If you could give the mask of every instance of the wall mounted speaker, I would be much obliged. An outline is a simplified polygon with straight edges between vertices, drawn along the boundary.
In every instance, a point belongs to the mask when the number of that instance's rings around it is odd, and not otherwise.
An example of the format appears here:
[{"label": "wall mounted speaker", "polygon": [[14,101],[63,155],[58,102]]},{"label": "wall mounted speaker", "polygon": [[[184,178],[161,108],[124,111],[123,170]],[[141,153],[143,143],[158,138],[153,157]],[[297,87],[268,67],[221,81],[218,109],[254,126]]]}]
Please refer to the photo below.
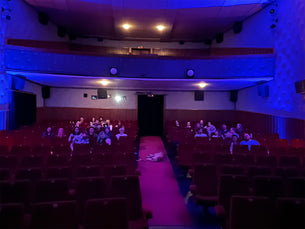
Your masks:
[{"label": "wall mounted speaker", "polygon": [[57,29],[57,33],[58,37],[65,37],[66,35],[66,29],[60,26],[58,26]]},{"label": "wall mounted speaker", "polygon": [[302,81],[296,81],[295,84],[296,93],[305,93],[305,80],[300,80]]},{"label": "wall mounted speaker", "polygon": [[196,90],[194,93],[194,100],[197,101],[204,101],[204,91],[202,91]]},{"label": "wall mounted speaker", "polygon": [[236,103],[238,99],[238,91],[237,90],[233,90],[231,91],[230,92],[230,101]]},{"label": "wall mounted speaker", "polygon": [[224,38],[224,34],[223,33],[219,33],[217,34],[216,35],[216,43],[222,43]]},{"label": "wall mounted speaker", "polygon": [[88,96],[87,92],[86,94],[85,92],[83,95],[84,98],[87,98]]},{"label": "wall mounted speaker", "polygon": [[242,22],[235,22],[233,26],[233,31],[235,34],[239,34],[242,30]]},{"label": "wall mounted speaker", "polygon": [[107,99],[107,90],[103,88],[99,88],[97,91],[97,98],[100,99]]},{"label": "wall mounted speaker", "polygon": [[42,89],[42,95],[43,99],[47,99],[50,98],[50,87],[48,86],[43,86]]},{"label": "wall mounted speaker", "polygon": [[43,25],[48,25],[49,20],[49,16],[45,13],[43,12],[39,12],[38,17],[39,22]]}]

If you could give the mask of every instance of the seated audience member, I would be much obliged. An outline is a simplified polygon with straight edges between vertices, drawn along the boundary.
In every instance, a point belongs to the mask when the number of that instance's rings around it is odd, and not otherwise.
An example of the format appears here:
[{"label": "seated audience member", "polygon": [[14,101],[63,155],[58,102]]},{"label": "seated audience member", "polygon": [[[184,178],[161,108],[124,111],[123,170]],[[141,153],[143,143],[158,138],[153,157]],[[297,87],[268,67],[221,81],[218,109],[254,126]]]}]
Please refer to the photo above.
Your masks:
[{"label": "seated audience member", "polygon": [[101,126],[99,122],[99,120],[97,120],[90,126],[92,127],[96,130],[99,131],[101,127]]},{"label": "seated audience member", "polygon": [[224,123],[219,131],[219,135],[224,139],[226,138],[226,134],[230,131],[227,129],[226,123],[225,125]]},{"label": "seated audience member", "polygon": [[203,133],[203,129],[200,127],[200,123],[198,123],[196,124],[195,133],[197,134],[201,133],[199,132]]},{"label": "seated audience member", "polygon": [[177,119],[175,122],[176,127],[180,127],[179,121]]},{"label": "seated audience member", "polygon": [[204,124],[203,120],[200,120],[199,125],[200,123],[200,128],[204,128]]},{"label": "seated audience member", "polygon": [[79,127],[77,126],[76,125],[73,131],[69,136],[68,141],[70,143],[70,147],[73,152],[73,148],[74,140],[75,138],[79,138],[80,134],[81,134],[80,131]]},{"label": "seated audience member", "polygon": [[240,135],[242,135],[244,133],[242,124],[240,123],[238,123],[235,129],[236,130],[234,131]]},{"label": "seated audience member", "polygon": [[234,145],[239,145],[238,139],[237,135],[232,135],[230,146],[230,153],[232,154],[233,153],[233,149]]},{"label": "seated audience member", "polygon": [[196,138],[197,137],[207,137],[207,134],[203,133],[203,129],[201,127],[198,132],[195,132],[197,133],[193,136]]},{"label": "seated audience member", "polygon": [[187,122],[186,128],[192,129],[191,128],[191,123],[189,122]]},{"label": "seated audience member", "polygon": [[50,127],[48,127],[45,132],[43,132],[42,136],[45,137],[54,137],[54,133],[52,132],[52,128]]},{"label": "seated audience member", "polygon": [[216,130],[214,134],[211,136],[214,138],[220,138],[221,137],[219,133],[220,132]]},{"label": "seated audience member", "polygon": [[80,127],[80,121],[77,121],[75,125],[75,127]]},{"label": "seated audience member", "polygon": [[96,121],[95,117],[92,117],[92,120],[90,122],[90,126],[92,126]]},{"label": "seated audience member", "polygon": [[56,136],[56,137],[61,138],[66,137],[65,132],[64,134],[64,129],[63,128],[60,128],[59,127],[58,132]]},{"label": "seated audience member", "polygon": [[204,127],[204,130],[205,128],[208,133],[209,138],[213,132],[214,134],[216,130],[216,127],[215,126],[210,123],[212,122],[208,122],[207,126]]},{"label": "seated audience member", "polygon": [[117,128],[121,128],[122,126],[122,122],[120,121],[119,120],[117,125],[114,126]]},{"label": "seated audience member", "polygon": [[97,138],[97,142],[99,143],[103,143],[106,142],[107,139],[110,139],[111,141],[112,135],[109,128],[107,127],[106,126],[105,130],[100,132]]},{"label": "seated audience member", "polygon": [[248,145],[249,149],[250,152],[251,149],[251,145],[259,145],[261,144],[257,141],[250,138],[252,137],[247,133],[245,133],[244,135],[244,139],[246,139],[242,141],[241,140],[240,145]]},{"label": "seated audience member", "polygon": [[230,131],[230,132],[232,135],[233,137],[234,135],[238,137],[237,138],[241,137],[239,135],[235,130],[235,128],[231,128]]},{"label": "seated audience member", "polygon": [[80,117],[79,124],[80,122],[80,125],[84,124],[84,117]]},{"label": "seated audience member", "polygon": [[119,129],[119,134],[116,135],[117,140],[121,139],[119,138],[122,137],[126,137],[127,135],[128,134],[124,133],[125,129],[124,126]]},{"label": "seated audience member", "polygon": [[97,134],[95,133],[95,129],[94,127],[90,127],[89,130],[88,136],[89,142],[90,147],[94,146],[94,145],[97,141]]}]

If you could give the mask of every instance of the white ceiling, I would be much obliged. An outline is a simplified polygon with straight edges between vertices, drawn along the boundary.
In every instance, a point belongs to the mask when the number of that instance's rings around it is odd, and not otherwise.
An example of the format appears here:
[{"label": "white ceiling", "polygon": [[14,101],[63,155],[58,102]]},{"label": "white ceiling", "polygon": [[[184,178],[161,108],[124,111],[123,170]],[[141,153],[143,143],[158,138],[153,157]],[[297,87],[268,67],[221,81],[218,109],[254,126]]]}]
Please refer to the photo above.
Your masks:
[{"label": "white ceiling", "polygon": [[[60,75],[20,72],[15,72],[9,71],[8,73],[15,75],[24,77],[28,80],[35,82],[39,84],[53,87],[86,88],[101,88],[125,90],[144,90],[148,91],[152,90],[157,91],[189,91],[198,90],[201,88],[197,85],[202,82],[207,83],[207,86],[202,90],[213,91],[219,91],[238,90],[247,87],[254,86],[263,81],[269,81],[273,79],[272,77],[239,79],[206,79],[202,80],[198,79],[150,79],[128,78],[120,78],[112,77],[104,78],[81,76]],[[110,82],[107,86],[104,86],[99,82],[104,79]]]}]

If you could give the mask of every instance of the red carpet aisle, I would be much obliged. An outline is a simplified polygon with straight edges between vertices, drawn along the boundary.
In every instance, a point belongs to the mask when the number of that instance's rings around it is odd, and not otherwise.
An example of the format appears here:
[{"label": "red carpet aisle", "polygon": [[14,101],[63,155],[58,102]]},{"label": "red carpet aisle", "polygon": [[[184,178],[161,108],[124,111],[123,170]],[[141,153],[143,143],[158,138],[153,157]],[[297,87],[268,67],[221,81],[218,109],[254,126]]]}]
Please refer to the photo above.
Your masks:
[{"label": "red carpet aisle", "polygon": [[143,201],[143,205],[149,207],[153,214],[153,218],[149,220],[149,224],[154,226],[159,225],[191,225],[191,220],[182,196],[179,189],[175,176],[168,158],[161,162],[156,162],[146,161],[146,155],[162,152],[166,155],[166,151],[160,137],[150,136],[146,137],[142,137],[140,143],[140,158],[142,159],[139,163],[139,168],[141,172],[140,183]]}]

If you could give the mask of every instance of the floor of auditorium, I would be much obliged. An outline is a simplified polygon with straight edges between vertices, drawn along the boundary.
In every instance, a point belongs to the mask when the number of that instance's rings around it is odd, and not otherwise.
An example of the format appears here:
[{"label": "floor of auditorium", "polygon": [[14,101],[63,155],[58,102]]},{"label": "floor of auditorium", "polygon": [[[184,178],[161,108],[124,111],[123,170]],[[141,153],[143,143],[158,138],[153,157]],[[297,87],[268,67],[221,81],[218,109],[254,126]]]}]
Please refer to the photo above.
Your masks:
[{"label": "floor of auditorium", "polygon": [[[186,205],[184,198],[189,189],[190,179],[186,178],[186,171],[176,165],[173,149],[171,146],[164,146],[161,138],[156,136],[147,136],[141,138],[140,142],[139,159],[139,170],[141,171],[140,182],[143,202],[143,206],[151,210],[153,214],[153,218],[149,221],[150,229],[193,229],[197,228],[204,229],[214,229],[218,228],[217,223],[213,218],[212,208],[210,215],[204,215],[202,207],[196,205],[191,198],[189,200]],[[146,155],[153,154],[161,152],[166,156],[164,160],[160,162],[154,162],[146,160]]]}]

